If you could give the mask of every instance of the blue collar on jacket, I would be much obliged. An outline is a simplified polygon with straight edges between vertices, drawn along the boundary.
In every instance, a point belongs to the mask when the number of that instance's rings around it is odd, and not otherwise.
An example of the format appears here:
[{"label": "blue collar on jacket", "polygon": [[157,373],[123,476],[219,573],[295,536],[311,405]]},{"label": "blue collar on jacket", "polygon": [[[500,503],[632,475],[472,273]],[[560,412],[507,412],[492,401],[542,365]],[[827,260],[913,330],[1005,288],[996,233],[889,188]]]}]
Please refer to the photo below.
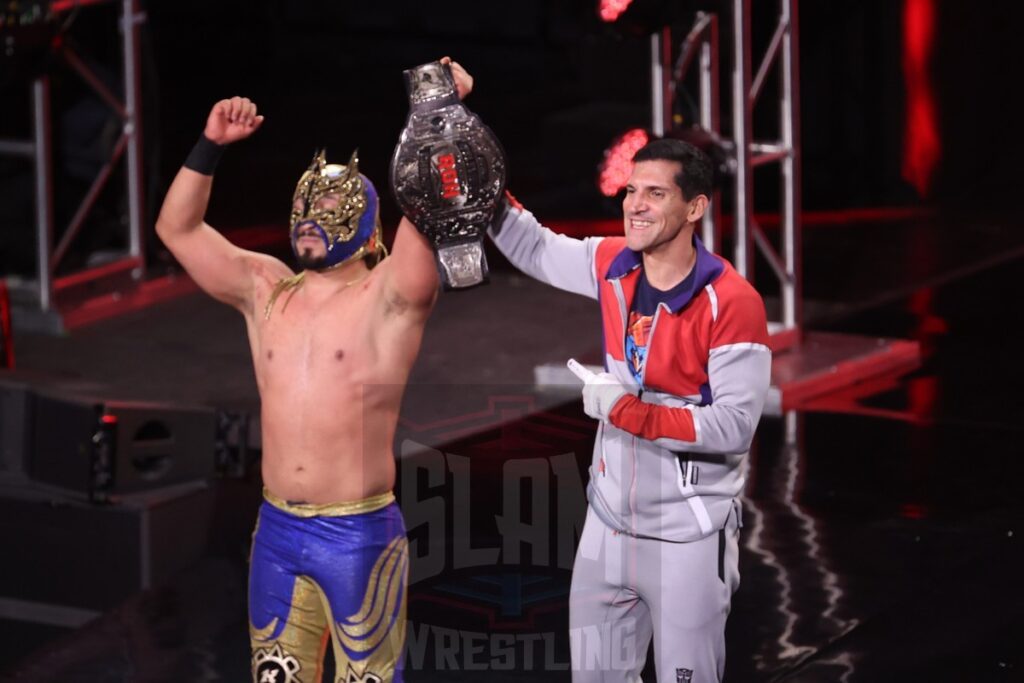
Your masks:
[{"label": "blue collar on jacket", "polygon": [[[667,303],[672,313],[677,313],[684,307],[708,284],[720,275],[724,269],[724,265],[722,261],[707,251],[700,239],[694,233],[693,238],[693,244],[696,251],[695,276],[692,280],[692,286]],[[620,279],[632,273],[643,265],[641,252],[634,251],[626,247],[612,261],[605,275],[605,279],[609,280]]]}]

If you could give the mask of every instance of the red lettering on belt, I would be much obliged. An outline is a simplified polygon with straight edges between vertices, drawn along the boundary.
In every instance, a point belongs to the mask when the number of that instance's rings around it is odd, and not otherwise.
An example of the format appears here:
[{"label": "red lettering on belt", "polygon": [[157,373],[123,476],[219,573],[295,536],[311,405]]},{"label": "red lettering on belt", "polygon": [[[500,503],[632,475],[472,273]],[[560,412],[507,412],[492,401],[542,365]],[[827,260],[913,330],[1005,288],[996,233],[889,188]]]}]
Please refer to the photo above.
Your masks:
[{"label": "red lettering on belt", "polygon": [[437,168],[440,174],[442,185],[442,198],[447,199],[451,199],[461,194],[458,179],[457,171],[455,167],[455,159],[453,154],[446,154],[437,157]]}]

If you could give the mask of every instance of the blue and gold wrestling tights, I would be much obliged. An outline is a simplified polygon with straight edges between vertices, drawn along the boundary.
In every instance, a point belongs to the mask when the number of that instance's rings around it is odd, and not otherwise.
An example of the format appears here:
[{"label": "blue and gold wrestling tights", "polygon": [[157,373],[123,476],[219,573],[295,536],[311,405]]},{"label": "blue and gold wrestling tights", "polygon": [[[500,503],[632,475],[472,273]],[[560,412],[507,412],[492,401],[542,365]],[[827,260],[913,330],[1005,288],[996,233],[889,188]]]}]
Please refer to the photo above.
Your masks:
[{"label": "blue and gold wrestling tights", "polygon": [[326,505],[286,503],[265,492],[254,536],[250,568],[249,609],[253,680],[257,683],[319,683],[328,640],[332,641],[337,681],[366,683],[401,682],[406,620],[408,550],[403,518],[391,492],[355,502]]}]

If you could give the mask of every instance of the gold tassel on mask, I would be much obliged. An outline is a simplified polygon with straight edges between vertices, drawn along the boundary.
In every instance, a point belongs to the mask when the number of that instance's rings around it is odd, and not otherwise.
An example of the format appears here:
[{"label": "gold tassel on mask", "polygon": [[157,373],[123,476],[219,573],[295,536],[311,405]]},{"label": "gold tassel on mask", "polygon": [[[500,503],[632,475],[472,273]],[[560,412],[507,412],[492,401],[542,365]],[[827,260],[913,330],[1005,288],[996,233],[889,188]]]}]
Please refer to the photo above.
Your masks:
[{"label": "gold tassel on mask", "polygon": [[282,313],[286,309],[289,302],[297,289],[303,282],[306,271],[303,271],[298,274],[281,280],[276,284],[269,298],[264,311],[265,320],[269,320],[275,303],[279,296],[286,290],[290,290],[290,293],[283,306]]}]

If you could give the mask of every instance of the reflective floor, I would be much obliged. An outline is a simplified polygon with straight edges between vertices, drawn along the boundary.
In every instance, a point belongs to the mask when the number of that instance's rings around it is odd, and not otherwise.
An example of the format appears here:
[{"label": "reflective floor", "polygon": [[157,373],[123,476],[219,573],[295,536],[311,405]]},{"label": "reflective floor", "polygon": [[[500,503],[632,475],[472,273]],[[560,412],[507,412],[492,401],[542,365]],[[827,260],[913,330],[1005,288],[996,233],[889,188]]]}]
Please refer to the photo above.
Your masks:
[{"label": "reflective floor", "polygon": [[[734,597],[727,632],[727,681],[1024,681],[1024,548],[1024,399],[1024,365],[1018,356],[1024,317],[1021,258],[1008,258],[946,280],[922,277],[921,286],[892,288],[869,306],[846,306],[840,314],[822,317],[821,329],[919,340],[926,354],[923,366],[908,376],[817,399],[782,418],[765,418],[759,426],[744,503],[740,588]],[[474,396],[453,421],[435,413],[407,414],[398,441],[403,467],[399,492],[413,544],[407,681],[569,680],[566,609],[574,526],[582,517],[581,483],[594,430],[576,402],[516,385],[514,372],[500,382],[465,383],[465,394]],[[247,680],[249,667],[245,609],[245,532],[231,531],[212,542],[206,557],[163,587],[136,595],[80,630],[47,627],[10,620],[0,622],[0,680],[71,681]],[[255,478],[229,483],[237,500],[233,530],[247,529],[254,515]],[[431,348],[428,334],[425,357],[444,363],[442,346]],[[418,368],[422,382],[409,393],[428,392],[430,370]],[[587,352],[567,342],[550,355]],[[524,285],[517,297],[527,302],[538,292]],[[552,315],[566,315],[556,296]],[[445,474],[435,481],[420,470]],[[596,321],[580,317],[579,329]],[[475,428],[459,432],[459,420]],[[222,350],[235,360],[236,347]]]}]

